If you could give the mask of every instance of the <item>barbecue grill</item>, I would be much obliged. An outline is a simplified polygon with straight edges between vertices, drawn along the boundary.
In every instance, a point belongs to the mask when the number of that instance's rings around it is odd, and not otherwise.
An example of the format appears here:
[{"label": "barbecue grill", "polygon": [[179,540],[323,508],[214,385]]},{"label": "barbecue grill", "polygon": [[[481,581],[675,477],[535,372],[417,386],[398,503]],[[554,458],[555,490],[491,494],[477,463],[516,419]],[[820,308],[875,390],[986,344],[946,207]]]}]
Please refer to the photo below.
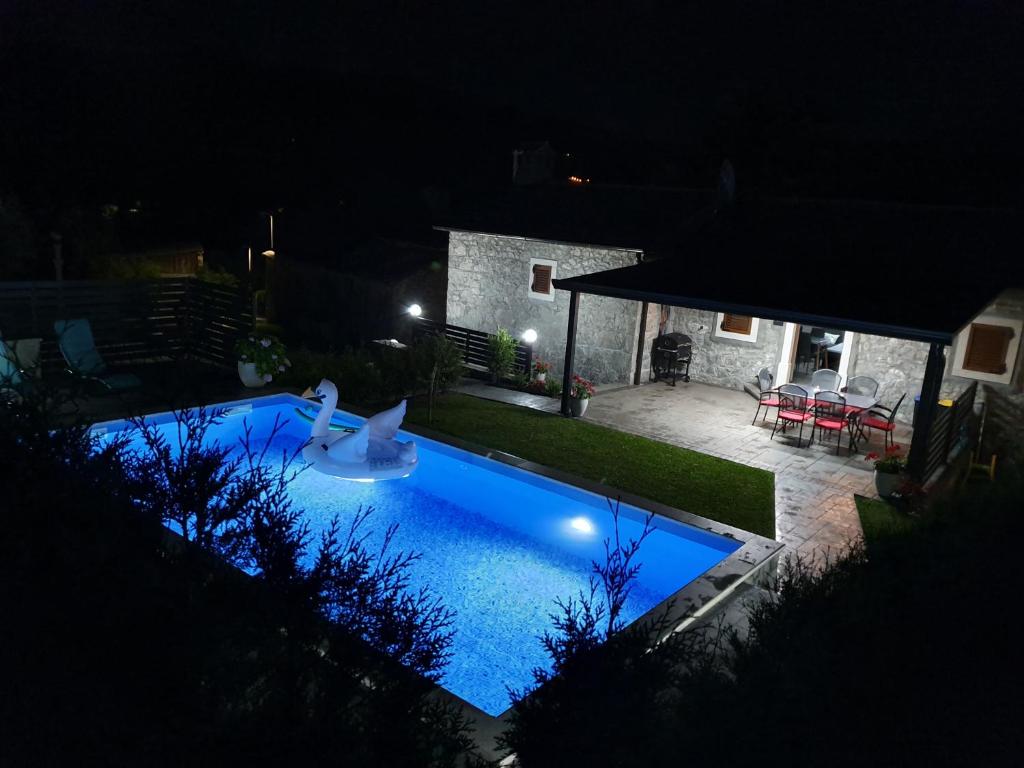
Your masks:
[{"label": "barbecue grill", "polygon": [[662,335],[654,339],[652,345],[650,381],[654,381],[671,378],[671,383],[674,387],[678,376],[685,382],[690,382],[689,371],[692,354],[692,339],[685,334],[674,332]]}]

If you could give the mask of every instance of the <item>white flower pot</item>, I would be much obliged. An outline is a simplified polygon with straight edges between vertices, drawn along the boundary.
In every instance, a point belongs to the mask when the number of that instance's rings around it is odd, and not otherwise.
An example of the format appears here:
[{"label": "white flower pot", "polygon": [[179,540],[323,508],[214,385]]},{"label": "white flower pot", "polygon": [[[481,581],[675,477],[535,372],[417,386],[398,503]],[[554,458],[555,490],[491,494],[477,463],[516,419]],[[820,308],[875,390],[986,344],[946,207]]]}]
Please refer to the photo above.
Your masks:
[{"label": "white flower pot", "polygon": [[571,413],[573,417],[582,417],[585,413],[590,398],[578,398],[570,397],[569,402]]},{"label": "white flower pot", "polygon": [[542,382],[542,383],[546,381],[546,372],[540,372],[535,374],[535,378],[537,382]]},{"label": "white flower pot", "polygon": [[265,382],[262,376],[257,373],[255,363],[238,361],[237,365],[237,369],[240,380],[246,387],[253,388],[259,388],[265,386]]}]

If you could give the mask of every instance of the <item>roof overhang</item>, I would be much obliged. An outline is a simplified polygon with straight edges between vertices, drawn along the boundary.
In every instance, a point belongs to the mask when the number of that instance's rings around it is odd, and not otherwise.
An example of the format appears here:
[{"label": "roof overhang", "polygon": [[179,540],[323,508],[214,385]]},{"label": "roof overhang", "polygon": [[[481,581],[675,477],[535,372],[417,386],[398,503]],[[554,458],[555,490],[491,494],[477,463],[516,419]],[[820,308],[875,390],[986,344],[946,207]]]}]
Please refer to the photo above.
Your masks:
[{"label": "roof overhang", "polygon": [[961,312],[955,320],[939,323],[922,323],[914,324],[880,321],[868,315],[834,314],[798,308],[795,301],[793,307],[771,305],[730,297],[727,279],[723,282],[719,296],[701,295],[670,290],[664,283],[643,287],[621,284],[620,276],[630,270],[639,270],[652,264],[644,264],[574,277],[556,279],[552,282],[557,289],[622,299],[663,304],[701,310],[746,315],[769,320],[843,329],[856,332],[928,343],[951,345],[960,331],[965,327],[995,299],[997,292],[983,290],[976,293],[976,300],[965,303],[972,309]]}]

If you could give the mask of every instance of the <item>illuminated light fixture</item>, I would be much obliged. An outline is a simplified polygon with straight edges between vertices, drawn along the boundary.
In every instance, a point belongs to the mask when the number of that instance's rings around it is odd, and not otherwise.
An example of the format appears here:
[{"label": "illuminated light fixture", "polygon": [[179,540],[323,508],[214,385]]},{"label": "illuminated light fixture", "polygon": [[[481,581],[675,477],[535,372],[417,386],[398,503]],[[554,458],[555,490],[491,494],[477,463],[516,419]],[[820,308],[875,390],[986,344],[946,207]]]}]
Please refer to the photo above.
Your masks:
[{"label": "illuminated light fixture", "polygon": [[587,534],[592,534],[596,530],[591,520],[584,516],[578,516],[570,519],[570,527],[579,532]]},{"label": "illuminated light fixture", "polygon": [[269,249],[262,252],[262,256],[269,258],[274,258],[276,255],[275,251],[271,249]]},{"label": "illuminated light fixture", "polygon": [[422,315],[422,307],[418,304],[414,303],[408,307],[407,311],[410,316],[417,318]]},{"label": "illuminated light fixture", "polygon": [[528,344],[532,344],[536,342],[538,337],[537,331],[531,328],[524,331],[521,338]]}]

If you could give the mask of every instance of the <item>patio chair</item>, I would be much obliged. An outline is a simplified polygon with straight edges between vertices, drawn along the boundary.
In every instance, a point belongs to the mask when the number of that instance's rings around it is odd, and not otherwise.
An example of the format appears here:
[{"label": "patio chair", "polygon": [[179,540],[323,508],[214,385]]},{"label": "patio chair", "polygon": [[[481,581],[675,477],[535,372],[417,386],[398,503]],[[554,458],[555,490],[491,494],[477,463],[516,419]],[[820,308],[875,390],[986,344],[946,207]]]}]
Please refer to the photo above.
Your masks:
[{"label": "patio chair", "polygon": [[60,350],[67,364],[69,373],[84,380],[96,384],[104,391],[122,391],[141,387],[141,381],[132,373],[114,373],[110,371],[96,347],[88,319],[74,319],[72,320],[58,320],[54,324]]},{"label": "patio chair", "polygon": [[885,436],[883,442],[886,448],[894,444],[895,417],[906,396],[905,392],[899,399],[894,407],[890,408],[880,405],[876,405],[863,414],[859,420],[859,427],[861,434],[866,427],[869,431],[866,439],[870,440],[871,430],[877,429],[883,431]]},{"label": "patio chair", "polygon": [[762,368],[757,375],[759,390],[758,406],[752,424],[756,423],[757,416],[759,415],[761,408],[764,408],[765,414],[762,421],[766,419],[769,408],[777,408],[779,404],[778,392],[772,388],[774,378],[768,368]]},{"label": "patio chair", "polygon": [[852,452],[853,442],[853,436],[851,430],[851,424],[846,407],[846,398],[835,391],[824,391],[815,394],[813,411],[814,415],[814,429],[824,431],[835,431],[837,435],[837,456],[840,450],[842,434],[845,429],[850,434],[850,448]]},{"label": "patio chair", "polygon": [[810,334],[801,332],[798,335],[796,357],[796,366],[798,370],[804,365],[811,366],[815,360],[815,347],[812,343]]},{"label": "patio chair", "polygon": [[841,393],[850,393],[872,397],[876,396],[879,388],[879,382],[873,378],[868,376],[856,376],[848,379],[847,385],[840,390]]},{"label": "patio chair", "polygon": [[839,373],[830,369],[818,369],[812,374],[811,383],[811,388],[816,391],[838,391],[841,383],[841,377]]},{"label": "patio chair", "polygon": [[779,402],[776,421],[770,439],[773,439],[781,421],[784,431],[793,424],[799,424],[800,428],[796,447],[801,447],[803,424],[811,418],[811,414],[807,411],[808,395],[807,390],[797,385],[787,384],[778,387]]}]

